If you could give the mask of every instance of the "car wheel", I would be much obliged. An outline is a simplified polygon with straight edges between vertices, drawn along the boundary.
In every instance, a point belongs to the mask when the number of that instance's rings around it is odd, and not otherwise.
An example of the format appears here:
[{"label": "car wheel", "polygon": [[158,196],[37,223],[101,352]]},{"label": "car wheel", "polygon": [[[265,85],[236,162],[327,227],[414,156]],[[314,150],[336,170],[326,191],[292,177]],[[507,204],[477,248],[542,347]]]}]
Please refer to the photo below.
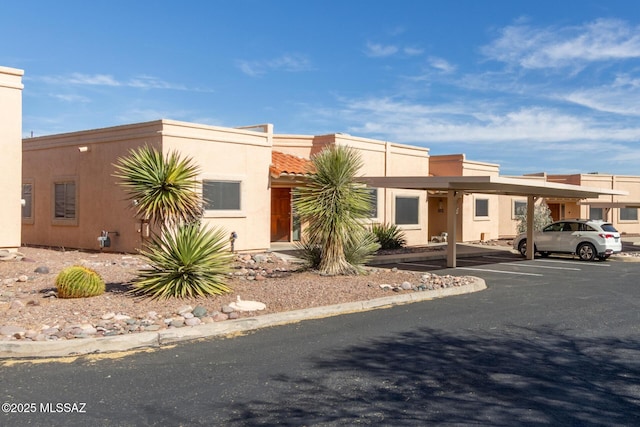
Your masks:
[{"label": "car wheel", "polygon": [[596,256],[596,250],[594,246],[592,244],[588,243],[583,243],[578,246],[577,253],[580,259],[584,261],[592,261]]},{"label": "car wheel", "polygon": [[611,256],[609,255],[601,255],[597,257],[602,261],[608,260],[607,259]]},{"label": "car wheel", "polygon": [[526,239],[524,239],[519,243],[518,248],[518,250],[522,256],[526,257],[526,247],[527,249]]}]

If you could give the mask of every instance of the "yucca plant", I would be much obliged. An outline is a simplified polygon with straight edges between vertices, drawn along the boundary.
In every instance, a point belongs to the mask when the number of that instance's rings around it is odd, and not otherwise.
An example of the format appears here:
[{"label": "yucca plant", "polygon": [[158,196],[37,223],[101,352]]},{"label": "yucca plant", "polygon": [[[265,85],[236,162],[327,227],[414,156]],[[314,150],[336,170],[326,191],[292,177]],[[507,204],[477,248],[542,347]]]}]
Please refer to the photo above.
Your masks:
[{"label": "yucca plant", "polygon": [[321,258],[318,268],[321,273],[329,275],[348,274],[357,274],[359,269],[348,261],[345,255],[345,250],[351,239],[364,229],[363,220],[368,217],[371,207],[371,196],[367,188],[356,182],[357,175],[362,165],[362,161],[357,151],[349,147],[341,146],[333,146],[323,150],[312,158],[313,171],[310,175],[306,186],[294,189],[294,200],[295,208],[301,219],[309,224],[305,231],[308,244],[320,247]]},{"label": "yucca plant", "polygon": [[402,248],[406,243],[405,233],[395,224],[386,223],[384,224],[372,224],[371,229],[372,232],[375,236],[380,245],[380,249],[395,249]]},{"label": "yucca plant", "polygon": [[183,159],[174,151],[164,156],[154,148],[144,146],[137,149],[132,149],[126,157],[119,158],[114,165],[116,169],[115,177],[121,180],[120,184],[128,195],[128,199],[132,200],[137,216],[163,226],[196,220],[202,216],[202,198],[196,190],[197,179],[199,172],[199,167],[189,158]]},{"label": "yucca plant", "polygon": [[[344,253],[346,261],[353,266],[357,273],[364,272],[362,265],[371,260],[374,254],[380,247],[376,237],[370,232],[364,229],[357,232],[349,239],[345,243]],[[300,252],[299,257],[311,268],[318,269],[322,260],[322,249],[319,244],[315,244],[306,240],[302,240],[295,245]]]},{"label": "yucca plant", "polygon": [[94,270],[81,266],[72,266],[64,269],[60,272],[56,278],[55,283],[57,290],[57,294],[59,298],[77,298],[98,296],[104,293],[106,286],[104,281],[100,275]]},{"label": "yucca plant", "polygon": [[213,229],[204,228],[195,222],[184,224],[179,224],[175,228],[167,229],[161,234],[153,237],[151,241],[140,253],[149,260],[151,268],[139,272],[138,277],[134,279],[132,293],[147,296],[156,299],[166,299],[170,297],[176,297],[183,298],[224,294],[230,291],[225,282],[232,260],[232,253],[227,249],[226,231],[217,228]]},{"label": "yucca plant", "polygon": [[363,228],[362,230],[356,232],[349,241],[345,248],[345,257],[350,264],[356,268],[358,274],[362,274],[364,272],[363,265],[370,261],[373,257],[374,253],[380,248],[380,246],[375,235]]}]

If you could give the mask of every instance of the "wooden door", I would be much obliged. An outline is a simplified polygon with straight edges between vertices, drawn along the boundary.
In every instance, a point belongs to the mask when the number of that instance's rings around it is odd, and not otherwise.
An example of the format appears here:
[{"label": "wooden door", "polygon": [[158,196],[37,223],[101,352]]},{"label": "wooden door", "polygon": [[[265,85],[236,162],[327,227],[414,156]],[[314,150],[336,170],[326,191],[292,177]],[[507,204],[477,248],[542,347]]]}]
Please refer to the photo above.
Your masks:
[{"label": "wooden door", "polygon": [[271,242],[284,241],[290,241],[291,219],[291,189],[287,188],[271,188]]}]

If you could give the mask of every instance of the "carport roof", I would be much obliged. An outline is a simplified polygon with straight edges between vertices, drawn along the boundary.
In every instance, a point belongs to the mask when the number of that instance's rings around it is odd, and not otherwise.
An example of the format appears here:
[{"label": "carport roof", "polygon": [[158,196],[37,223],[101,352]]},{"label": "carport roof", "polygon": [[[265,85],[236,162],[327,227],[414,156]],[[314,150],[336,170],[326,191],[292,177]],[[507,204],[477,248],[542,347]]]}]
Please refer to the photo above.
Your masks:
[{"label": "carport roof", "polygon": [[510,178],[495,176],[415,176],[396,177],[363,177],[358,180],[371,187],[376,187],[429,190],[446,192],[450,190],[471,193],[524,196],[551,197],[569,197],[578,199],[597,198],[601,195],[629,195],[626,191],[597,188],[519,178]]}]

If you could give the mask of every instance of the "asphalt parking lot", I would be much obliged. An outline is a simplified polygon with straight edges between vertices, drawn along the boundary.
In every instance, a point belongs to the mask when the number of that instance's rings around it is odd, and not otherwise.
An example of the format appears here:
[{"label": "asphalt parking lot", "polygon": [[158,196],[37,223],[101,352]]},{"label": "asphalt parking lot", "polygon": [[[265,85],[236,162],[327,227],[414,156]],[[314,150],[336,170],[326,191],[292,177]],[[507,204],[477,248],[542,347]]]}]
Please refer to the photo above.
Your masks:
[{"label": "asphalt parking lot", "polygon": [[[445,259],[418,260],[378,265],[384,268],[397,268],[402,270],[423,271],[437,274],[464,275],[472,275],[481,277],[486,280],[497,278],[501,276],[545,277],[552,277],[561,279],[567,276],[580,276],[586,273],[598,271],[611,273],[618,269],[608,270],[613,266],[626,263],[614,258],[604,261],[597,260],[589,262],[581,261],[576,255],[566,254],[553,254],[547,257],[537,257],[533,260],[526,260],[519,254],[505,250],[498,251],[492,250],[482,255],[467,257],[457,257],[457,268],[447,268]],[[623,252],[629,253],[633,252],[640,253],[640,246],[630,242],[623,242]],[[640,261],[640,256],[635,260]]]}]

